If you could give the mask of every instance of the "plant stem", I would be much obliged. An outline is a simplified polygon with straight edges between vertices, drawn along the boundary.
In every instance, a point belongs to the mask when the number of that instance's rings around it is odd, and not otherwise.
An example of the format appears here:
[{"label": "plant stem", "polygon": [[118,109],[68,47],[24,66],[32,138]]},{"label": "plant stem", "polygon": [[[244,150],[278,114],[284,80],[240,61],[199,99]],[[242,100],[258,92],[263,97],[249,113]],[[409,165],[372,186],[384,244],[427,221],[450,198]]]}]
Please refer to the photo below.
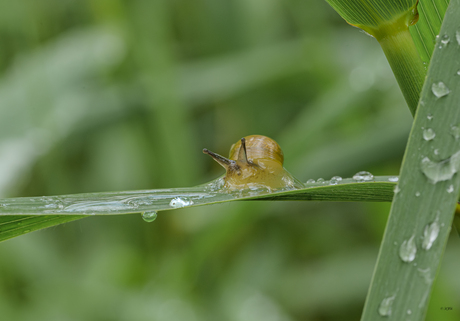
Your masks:
[{"label": "plant stem", "polygon": [[420,95],[426,74],[425,68],[414,43],[407,26],[390,30],[378,33],[382,36],[376,36],[386,56],[399,85],[410,110],[413,116],[415,115]]}]

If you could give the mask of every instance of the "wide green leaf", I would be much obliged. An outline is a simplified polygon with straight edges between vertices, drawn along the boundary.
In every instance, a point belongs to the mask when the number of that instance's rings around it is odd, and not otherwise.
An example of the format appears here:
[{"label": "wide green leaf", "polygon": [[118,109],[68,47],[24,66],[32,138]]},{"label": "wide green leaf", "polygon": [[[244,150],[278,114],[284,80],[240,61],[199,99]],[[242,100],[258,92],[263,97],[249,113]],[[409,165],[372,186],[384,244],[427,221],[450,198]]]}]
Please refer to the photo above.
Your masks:
[{"label": "wide green leaf", "polygon": [[409,27],[417,22],[418,18],[417,5],[418,0],[397,0],[393,1],[377,0],[326,0],[348,23],[362,29],[374,37],[378,40],[385,54],[412,114],[414,115],[416,110],[418,101],[425,76],[425,69],[414,42],[409,31]]},{"label": "wide green leaf", "polygon": [[395,320],[405,320],[408,316],[412,320],[424,320],[433,285],[450,231],[460,187],[460,175],[456,174],[460,169],[460,137],[459,133],[460,113],[458,106],[460,99],[460,78],[457,73],[460,68],[460,44],[457,38],[458,32],[458,18],[460,14],[460,0],[451,0],[440,32],[451,39],[449,43],[440,43],[436,46],[421,97],[420,103],[403,160],[400,179],[385,232],[373,278],[364,309],[362,320],[374,320],[390,316]]},{"label": "wide green leaf", "polygon": [[409,28],[412,38],[413,38],[420,56],[425,64],[429,64],[434,48],[435,40],[440,31],[441,26],[449,1],[450,0],[420,0],[418,6],[419,19],[417,23]]}]

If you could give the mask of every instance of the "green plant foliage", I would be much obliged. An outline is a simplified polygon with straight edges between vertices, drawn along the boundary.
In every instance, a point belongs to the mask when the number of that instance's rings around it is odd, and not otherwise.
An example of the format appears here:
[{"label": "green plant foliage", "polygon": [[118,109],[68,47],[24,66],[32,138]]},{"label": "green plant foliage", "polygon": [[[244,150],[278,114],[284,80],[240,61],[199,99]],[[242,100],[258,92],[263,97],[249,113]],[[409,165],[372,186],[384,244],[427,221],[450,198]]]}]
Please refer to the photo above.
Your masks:
[{"label": "green plant foliage", "polygon": [[398,20],[404,17],[405,23],[406,25],[410,25],[415,18],[416,20],[416,8],[418,0],[398,0],[394,1],[376,0],[326,0],[348,23],[358,27],[373,35],[374,35],[377,30]]},{"label": "green plant foliage", "polygon": [[[221,168],[200,152],[206,147],[225,156],[231,144],[247,134],[263,134],[275,139],[285,152],[285,167],[302,181],[335,176],[349,177],[364,169],[378,176],[398,174],[412,119],[385,57],[376,42],[341,21],[326,2],[314,0],[244,0],[106,1],[17,0],[4,2],[0,14],[0,198],[87,193],[102,191],[146,190],[199,185],[224,173]],[[0,308],[2,320],[63,320],[182,320],[262,321],[274,319],[287,321],[359,319],[391,203],[387,202],[233,202],[161,212],[153,223],[145,223],[140,214],[95,216],[16,237],[0,244]],[[460,319],[457,239],[451,238],[430,304],[427,321],[456,321]],[[453,306],[453,311],[441,311],[442,306]],[[43,218],[34,214],[30,221]]]},{"label": "green plant foliage", "polygon": [[362,320],[373,320],[387,316],[400,320],[410,315],[411,320],[424,320],[433,286],[451,228],[460,187],[460,176],[456,173],[460,167],[457,157],[460,150],[460,143],[456,134],[456,127],[460,122],[460,111],[457,106],[460,99],[460,78],[455,72],[460,69],[460,63],[457,58],[460,53],[460,43],[455,40],[458,33],[458,17],[460,13],[460,0],[451,0],[440,33],[455,41],[448,43],[438,42],[433,55],[426,82],[423,89],[419,106],[404,158],[398,188],[399,192],[395,196],[369,293],[367,298]]},{"label": "green plant foliage", "polygon": [[409,31],[409,27],[417,22],[418,18],[417,6],[418,0],[406,1],[354,0],[338,1],[328,1],[336,11],[349,23],[362,29],[377,39],[381,45],[396,78],[410,110],[414,116],[417,106],[418,100],[425,76],[425,70],[422,62]]},{"label": "green plant foliage", "polygon": [[[197,187],[160,190],[81,194],[44,197],[13,198],[0,200],[0,241],[48,227],[83,218],[92,215],[104,215],[127,214],[155,211],[164,211],[182,207],[210,205],[226,202],[242,200],[305,201],[326,201],[357,202],[361,201],[390,202],[393,197],[394,180],[388,177],[376,177],[369,181],[357,182],[351,178],[332,183],[329,181],[313,184],[307,188],[288,191],[271,193],[263,192],[241,192],[227,193],[211,189],[215,182]],[[174,200],[179,198],[185,204],[172,205]]]},{"label": "green plant foliage", "polygon": [[419,18],[417,23],[409,28],[417,48],[418,52],[425,64],[429,64],[434,48],[436,36],[439,34],[444,16],[450,0],[420,0],[417,7]]}]

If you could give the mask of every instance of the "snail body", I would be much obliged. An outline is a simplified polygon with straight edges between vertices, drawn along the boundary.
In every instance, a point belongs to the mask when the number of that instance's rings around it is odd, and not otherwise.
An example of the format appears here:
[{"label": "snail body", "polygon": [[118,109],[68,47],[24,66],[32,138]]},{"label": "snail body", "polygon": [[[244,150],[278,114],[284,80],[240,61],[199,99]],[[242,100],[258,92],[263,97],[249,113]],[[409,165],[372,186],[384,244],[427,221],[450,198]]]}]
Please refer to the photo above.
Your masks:
[{"label": "snail body", "polygon": [[274,140],[268,137],[260,135],[251,135],[243,138],[239,141],[231,146],[229,159],[203,148],[204,153],[209,155],[217,162],[226,169],[225,183],[223,188],[231,191],[234,190],[265,188],[269,190],[274,190],[288,188],[298,188],[302,187],[302,183],[297,180],[283,167],[284,157],[282,150]]}]

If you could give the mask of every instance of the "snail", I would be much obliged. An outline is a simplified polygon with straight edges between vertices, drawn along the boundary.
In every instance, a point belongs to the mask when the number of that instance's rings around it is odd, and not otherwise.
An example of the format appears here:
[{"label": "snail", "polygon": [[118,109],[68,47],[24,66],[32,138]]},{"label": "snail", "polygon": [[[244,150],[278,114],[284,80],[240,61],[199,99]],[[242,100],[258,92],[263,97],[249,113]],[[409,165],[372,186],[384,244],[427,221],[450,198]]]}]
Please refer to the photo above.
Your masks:
[{"label": "snail", "polygon": [[223,188],[230,191],[237,190],[264,188],[270,190],[299,188],[304,187],[302,183],[296,179],[283,167],[284,157],[282,150],[274,140],[268,137],[260,135],[252,135],[244,137],[239,141],[231,146],[229,158],[228,159],[207,149],[203,149],[203,153],[210,155],[214,160],[226,169],[226,174],[224,178],[225,183]]}]

